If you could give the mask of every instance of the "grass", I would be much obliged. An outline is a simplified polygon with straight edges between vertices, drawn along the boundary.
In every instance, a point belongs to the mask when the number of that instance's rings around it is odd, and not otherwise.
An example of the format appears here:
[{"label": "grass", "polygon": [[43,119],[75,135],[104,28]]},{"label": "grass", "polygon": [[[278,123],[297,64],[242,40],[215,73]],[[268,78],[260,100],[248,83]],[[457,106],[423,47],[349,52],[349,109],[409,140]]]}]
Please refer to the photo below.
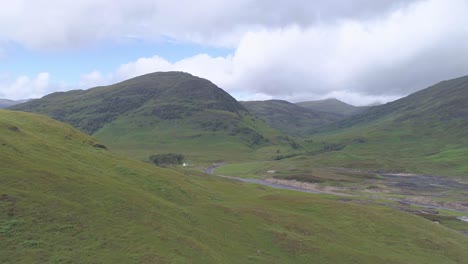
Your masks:
[{"label": "grass", "polygon": [[254,101],[242,102],[243,105],[253,114],[263,120],[271,126],[284,132],[292,136],[305,136],[314,133],[318,128],[335,122],[344,118],[343,115],[331,113],[326,113],[322,111],[308,109],[286,101],[278,100],[268,100],[266,101]]},{"label": "grass", "polygon": [[[150,155],[176,152],[184,155],[196,163],[206,164],[220,160],[246,160],[254,158],[272,158],[276,149],[293,149],[294,141],[281,132],[271,127],[251,114],[230,95],[209,81],[182,72],[159,72],[138,77],[110,86],[51,94],[40,99],[12,107],[12,109],[48,115],[57,120],[68,123],[81,130],[96,137],[114,151],[141,160],[147,159]],[[271,146],[278,146],[274,151]]]},{"label": "grass", "polygon": [[[275,156],[278,149],[285,151],[292,150],[288,138],[278,131],[269,127],[261,121],[245,115],[240,116],[223,113],[216,113],[216,118],[224,117],[224,122],[232,128],[225,129],[207,130],[198,125],[204,121],[212,119],[212,113],[206,112],[200,112],[196,119],[162,120],[156,124],[152,123],[151,118],[139,117],[122,117],[100,129],[94,136],[115,151],[140,160],[146,160],[150,155],[164,153],[180,153],[187,157],[192,163],[205,165],[217,161],[227,160],[232,161],[244,161],[252,159],[271,159]],[[229,130],[237,131],[238,127],[248,128],[239,132],[234,133]]]},{"label": "grass", "polygon": [[358,107],[351,105],[345,103],[334,98],[322,100],[316,101],[310,101],[295,103],[299,106],[316,111],[339,114],[349,116],[363,111],[369,107]]},{"label": "grass", "polygon": [[[271,170],[292,174],[299,172],[307,173],[318,169],[337,168],[346,168],[366,171],[401,172],[458,177],[466,177],[468,173],[468,166],[465,161],[468,156],[467,139],[464,131],[454,127],[436,127],[428,128],[424,131],[430,131],[434,134],[424,136],[414,129],[417,124],[396,124],[392,129],[382,128],[383,124],[376,124],[370,127],[354,127],[330,134],[317,135],[302,143],[303,149],[296,150],[296,154],[289,158],[254,165],[234,164],[219,169],[219,173],[233,173],[233,175],[254,175]],[[345,147],[339,150],[325,151],[322,149],[334,145],[341,145]]]},{"label": "grass", "polygon": [[463,263],[467,258],[468,239],[443,227],[418,217],[378,206],[361,206],[334,201],[322,196],[277,190],[210,177],[192,172],[184,174],[128,159],[98,147],[94,139],[66,125],[43,116],[0,110],[0,195],[0,262],[5,263],[211,263],[455,263]]},{"label": "grass", "polygon": [[321,142],[342,144],[346,147],[341,151],[308,157],[311,162],[318,162],[326,166],[336,166],[377,170],[397,171],[454,176],[468,176],[468,167],[464,161],[468,155],[468,137],[466,133],[468,112],[467,104],[468,98],[468,76],[442,82],[404,98],[384,105],[372,107],[366,111],[351,117],[329,127],[311,138],[316,144]]}]

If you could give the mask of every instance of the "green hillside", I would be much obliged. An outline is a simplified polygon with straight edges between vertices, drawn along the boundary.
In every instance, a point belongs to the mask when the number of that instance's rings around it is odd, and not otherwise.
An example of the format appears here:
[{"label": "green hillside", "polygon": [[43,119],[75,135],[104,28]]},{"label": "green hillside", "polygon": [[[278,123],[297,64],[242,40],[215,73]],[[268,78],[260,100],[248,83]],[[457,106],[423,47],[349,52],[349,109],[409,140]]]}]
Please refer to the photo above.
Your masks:
[{"label": "green hillside", "polygon": [[327,125],[342,119],[341,115],[311,110],[282,100],[269,100],[267,101],[254,101],[242,102],[243,105],[253,114],[262,119],[271,126],[293,136],[308,136],[317,131],[317,128]]},{"label": "green hillside", "polygon": [[299,106],[316,111],[319,111],[329,113],[337,114],[346,116],[350,116],[362,112],[369,107],[359,107],[348,104],[334,98],[321,100],[313,101],[308,101],[296,103]]},{"label": "green hillside", "polygon": [[468,175],[468,166],[465,161],[468,156],[468,95],[468,76],[442,82],[404,98],[384,105],[372,107],[367,111],[343,121],[332,127],[328,135],[324,136],[324,140],[332,139],[347,145],[344,152],[339,155],[352,155],[355,160],[366,160],[379,166],[389,169],[428,173],[431,174]]},{"label": "green hillside", "polygon": [[181,72],[159,72],[138,77],[113,85],[85,90],[55,93],[30,102],[12,107],[11,109],[39,113],[70,124],[96,137],[115,151],[127,154],[139,159],[145,159],[150,155],[158,153],[177,152],[188,156],[190,160],[205,162],[217,160],[229,160],[247,159],[257,156],[272,157],[277,148],[269,150],[269,146],[279,144],[286,150],[290,148],[290,140],[283,134],[251,115],[243,106],[227,93],[209,81]]},{"label": "green hillside", "polygon": [[0,263],[462,263],[468,259],[468,238],[419,217],[381,207],[352,204],[335,201],[329,197],[265,188],[192,173],[183,174],[135,161],[113,154],[97,141],[69,126],[40,115],[0,110]]},{"label": "green hillside", "polygon": [[[468,176],[468,166],[466,162],[468,155],[468,76],[442,82],[401,99],[383,105],[371,107],[366,111],[348,118],[322,129],[321,133],[315,135],[308,140],[303,151],[296,153],[304,156],[294,161],[306,164],[315,164],[321,167],[342,167],[378,171],[423,173],[431,175]],[[286,164],[294,160],[284,160]]]},{"label": "green hillside", "polygon": [[338,124],[338,128],[345,128],[360,125],[372,125],[373,123],[384,122],[389,125],[399,125],[405,123],[413,123],[416,125],[426,124],[437,125],[438,122],[440,125],[456,129],[463,135],[468,136],[462,129],[468,127],[468,76],[455,79],[444,81],[403,98],[399,100],[382,105],[370,107],[367,111],[358,115],[352,117]]}]

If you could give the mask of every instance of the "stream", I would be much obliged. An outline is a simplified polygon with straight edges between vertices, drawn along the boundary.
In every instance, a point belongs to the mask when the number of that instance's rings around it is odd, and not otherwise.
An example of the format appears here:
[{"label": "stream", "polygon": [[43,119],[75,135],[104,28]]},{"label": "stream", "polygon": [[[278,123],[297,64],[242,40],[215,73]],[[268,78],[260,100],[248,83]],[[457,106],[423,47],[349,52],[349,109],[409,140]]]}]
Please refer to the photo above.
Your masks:
[{"label": "stream", "polygon": [[[258,179],[245,178],[215,174],[215,169],[220,166],[225,165],[225,163],[216,163],[206,168],[204,172],[207,174],[217,176],[222,178],[234,180],[247,183],[253,183],[274,188],[288,190],[303,192],[307,193],[324,194],[331,194],[328,192],[308,189],[281,184],[277,184]],[[404,200],[396,199],[389,199],[388,200],[396,201],[405,204],[410,205],[414,205],[424,207],[430,209],[435,209],[448,210],[466,213],[468,213],[467,211],[452,208],[443,206],[439,206],[412,202]],[[390,177],[403,178],[398,175],[386,174],[385,177]],[[427,179],[422,180],[423,184],[428,184]],[[429,176],[433,180],[434,176]],[[431,181],[429,184],[434,185]],[[429,177],[427,176],[421,176],[424,177]]]},{"label": "stream", "polygon": [[280,184],[271,183],[264,180],[237,177],[233,176],[229,176],[214,174],[215,169],[220,166],[225,165],[222,163],[217,163],[219,164],[214,164],[211,166],[205,169],[205,173],[208,174],[213,175],[224,178],[229,179],[235,180],[248,183],[253,183],[262,185],[274,188],[281,189],[297,191],[309,193],[325,194],[329,194],[329,193],[316,190],[312,190],[296,187]]}]

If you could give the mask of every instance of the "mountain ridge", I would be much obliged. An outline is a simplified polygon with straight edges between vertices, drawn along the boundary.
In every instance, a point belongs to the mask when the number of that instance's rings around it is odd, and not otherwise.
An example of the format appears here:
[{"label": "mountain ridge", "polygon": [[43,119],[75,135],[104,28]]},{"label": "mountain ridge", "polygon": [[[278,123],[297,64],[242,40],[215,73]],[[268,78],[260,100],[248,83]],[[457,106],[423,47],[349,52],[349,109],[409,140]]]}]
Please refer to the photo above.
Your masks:
[{"label": "mountain ridge", "polygon": [[322,128],[316,136],[317,140],[329,141],[342,146],[343,150],[328,156],[326,162],[345,164],[354,167],[360,166],[380,170],[402,171],[415,173],[436,174],[449,176],[468,175],[468,167],[465,160],[468,155],[468,136],[466,132],[468,128],[468,75],[454,79],[443,81],[395,101],[381,105],[371,107],[365,111],[338,122]]},{"label": "mountain ridge", "polygon": [[338,114],[346,116],[350,116],[364,111],[369,107],[365,106],[356,106],[348,104],[335,98],[327,98],[327,99],[312,101],[307,101],[295,103],[302,107],[317,111]]},{"label": "mountain ridge", "polygon": [[6,108],[19,104],[24,103],[31,100],[32,99],[19,100],[1,99],[0,100],[0,109],[2,108]]},{"label": "mountain ridge", "polygon": [[241,102],[249,111],[261,119],[262,119],[271,126],[293,136],[307,136],[313,134],[318,128],[340,120],[344,117],[338,114],[329,113],[317,111],[302,107],[284,100],[267,100],[265,101],[247,101]]},{"label": "mountain ridge", "polygon": [[[11,107],[12,110],[21,110],[29,112],[36,112],[49,115],[58,120],[68,122],[90,134],[94,133],[107,123],[112,121],[118,115],[125,114],[133,110],[138,109],[146,104],[156,100],[160,100],[175,99],[179,105],[183,103],[184,98],[173,98],[171,92],[178,93],[182,92],[189,100],[200,95],[200,90],[203,89],[203,99],[207,101],[201,108],[221,110],[232,112],[246,111],[246,109],[227,93],[206,79],[197,78],[187,73],[179,72],[157,72],[135,77],[112,85],[95,87],[85,90],[73,90],[66,92],[56,92],[30,102]],[[78,117],[69,117],[77,112],[82,113],[87,110],[91,114],[98,114],[105,112],[93,122],[99,126],[92,126]],[[172,110],[162,105],[160,109],[153,109],[152,114],[162,118],[175,119],[183,113],[168,113]],[[86,107],[81,107],[75,103],[80,101],[95,101]],[[62,101],[55,108],[48,103],[58,99]],[[195,86],[198,89],[187,89],[187,85]],[[48,111],[44,109],[46,106],[53,107]],[[222,103],[216,104],[216,100],[222,100]],[[187,111],[192,110],[200,110],[198,109],[187,109]],[[165,84],[164,81],[170,81]],[[64,103],[67,106],[65,110]]]},{"label": "mountain ridge", "polygon": [[[116,84],[83,90],[54,93],[30,102],[14,106],[8,109],[44,114],[56,119],[70,124],[96,137],[115,150],[144,160],[149,155],[165,152],[181,152],[188,155],[193,159],[197,159],[205,155],[199,155],[200,150],[206,151],[211,160],[233,158],[224,149],[236,149],[238,158],[243,153],[255,152],[257,149],[277,143],[289,146],[292,141],[281,132],[271,127],[248,112],[246,108],[226,92],[209,81],[183,72],[157,72],[133,78]],[[271,149],[267,155],[275,155]]]}]

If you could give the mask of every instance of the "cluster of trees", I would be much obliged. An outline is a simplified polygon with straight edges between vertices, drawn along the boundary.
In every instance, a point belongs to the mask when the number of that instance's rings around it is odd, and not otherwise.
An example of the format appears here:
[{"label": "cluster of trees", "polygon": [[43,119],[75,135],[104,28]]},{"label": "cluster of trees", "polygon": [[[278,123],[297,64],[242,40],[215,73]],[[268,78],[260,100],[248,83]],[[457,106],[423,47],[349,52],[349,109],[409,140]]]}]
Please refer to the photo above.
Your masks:
[{"label": "cluster of trees", "polygon": [[185,157],[181,154],[169,153],[165,154],[150,155],[149,160],[154,164],[161,167],[177,165],[179,165],[183,163]]}]

